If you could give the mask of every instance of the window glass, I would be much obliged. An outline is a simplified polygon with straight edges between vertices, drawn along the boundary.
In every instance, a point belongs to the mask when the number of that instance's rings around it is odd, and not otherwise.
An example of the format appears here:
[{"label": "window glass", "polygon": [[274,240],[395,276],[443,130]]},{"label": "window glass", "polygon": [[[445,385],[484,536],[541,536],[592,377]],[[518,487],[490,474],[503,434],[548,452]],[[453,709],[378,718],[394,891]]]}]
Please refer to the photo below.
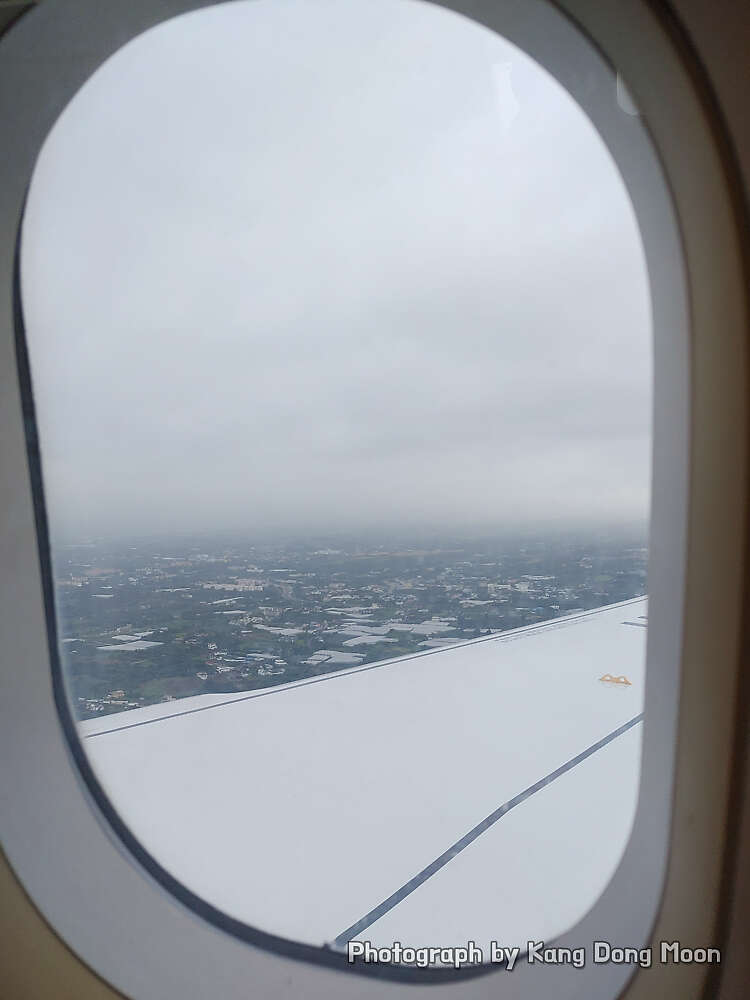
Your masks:
[{"label": "window glass", "polygon": [[414,0],[237,1],[170,20],[127,44],[100,68],[67,107],[45,143],[32,179],[22,230],[21,283],[51,542],[60,658],[73,715],[88,759],[117,812],[156,863],[200,898],[247,925],[296,941],[345,949],[349,941],[420,947],[476,944],[487,961],[494,941],[523,950],[528,940],[550,940],[580,919],[609,882],[627,841],[637,798],[645,660],[651,392],[651,331],[648,280],[636,218],[620,175],[598,132],[564,89],[520,49],[462,16]]}]

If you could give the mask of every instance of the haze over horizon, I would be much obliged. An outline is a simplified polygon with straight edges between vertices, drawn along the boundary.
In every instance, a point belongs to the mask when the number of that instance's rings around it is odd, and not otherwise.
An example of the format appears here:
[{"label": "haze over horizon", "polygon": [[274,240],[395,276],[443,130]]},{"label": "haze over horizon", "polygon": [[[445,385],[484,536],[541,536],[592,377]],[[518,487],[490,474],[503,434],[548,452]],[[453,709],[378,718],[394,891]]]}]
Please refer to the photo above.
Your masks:
[{"label": "haze over horizon", "polygon": [[282,528],[245,526],[241,527],[127,532],[116,530],[98,533],[70,533],[63,529],[56,538],[57,545],[72,548],[94,545],[115,546],[145,545],[174,547],[179,550],[238,545],[307,548],[325,545],[358,546],[372,548],[387,546],[421,547],[426,546],[447,550],[456,545],[463,547],[484,542],[521,544],[557,543],[566,541],[585,542],[595,545],[604,540],[647,544],[649,533],[648,520],[633,521],[601,522],[583,520],[576,522],[540,522],[520,524],[464,524],[448,523],[417,526],[402,522],[397,525],[358,524],[352,528],[310,528],[303,526]]},{"label": "haze over horizon", "polygon": [[52,543],[83,535],[422,531],[474,531],[646,524],[650,490],[651,332],[648,279],[635,216],[622,180],[601,138],[568,93],[518,48],[458,14],[410,0],[365,3],[240,0],[173,19],[137,38],[107,61],[73,99],[50,134],[34,171],[22,233],[21,280]]}]

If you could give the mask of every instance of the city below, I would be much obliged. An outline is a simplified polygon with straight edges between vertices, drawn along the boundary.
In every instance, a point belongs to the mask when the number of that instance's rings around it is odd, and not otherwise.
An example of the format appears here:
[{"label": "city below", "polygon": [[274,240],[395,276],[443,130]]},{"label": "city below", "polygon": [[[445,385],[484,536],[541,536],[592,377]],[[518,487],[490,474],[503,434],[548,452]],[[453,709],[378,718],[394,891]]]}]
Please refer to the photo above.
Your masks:
[{"label": "city below", "polygon": [[566,535],[432,540],[414,543],[334,537],[305,541],[251,542],[229,539],[113,542],[93,541],[59,548],[54,552],[59,648],[76,717],[86,719],[192,695],[252,690],[433,649],[641,596],[647,592],[647,547],[643,534]]}]

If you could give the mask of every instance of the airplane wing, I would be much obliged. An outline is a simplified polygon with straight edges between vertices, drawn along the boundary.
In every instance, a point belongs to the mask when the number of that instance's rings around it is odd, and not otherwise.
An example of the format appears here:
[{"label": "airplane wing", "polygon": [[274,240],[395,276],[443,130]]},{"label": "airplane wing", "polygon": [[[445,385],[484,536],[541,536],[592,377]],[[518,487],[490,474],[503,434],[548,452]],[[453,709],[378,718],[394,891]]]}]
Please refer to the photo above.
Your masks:
[{"label": "airplane wing", "polygon": [[119,813],[157,862],[195,893],[233,917],[271,933],[312,944],[343,948],[351,938],[379,945],[441,946],[550,940],[576,922],[598,898],[614,872],[627,841],[637,802],[646,639],[645,597],[585,613],[417,654],[238,695],[207,695],[165,703],[80,723],[80,734],[95,771]]}]

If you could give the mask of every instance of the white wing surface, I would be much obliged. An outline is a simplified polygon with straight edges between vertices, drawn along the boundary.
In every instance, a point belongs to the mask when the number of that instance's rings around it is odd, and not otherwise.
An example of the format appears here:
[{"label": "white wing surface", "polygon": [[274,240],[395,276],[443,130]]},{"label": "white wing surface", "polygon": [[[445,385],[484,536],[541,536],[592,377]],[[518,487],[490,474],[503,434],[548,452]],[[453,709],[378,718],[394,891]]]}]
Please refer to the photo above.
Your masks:
[{"label": "white wing surface", "polygon": [[350,937],[385,945],[464,945],[470,938],[485,948],[492,939],[512,946],[530,939],[550,940],[579,919],[597,899],[614,872],[628,838],[637,800],[645,660],[646,602],[643,598],[531,627],[246,694],[202,696],[126,712],[79,724],[86,751],[115,808],[154,859],[189,889],[229,915],[268,932],[312,944],[342,947]]}]

